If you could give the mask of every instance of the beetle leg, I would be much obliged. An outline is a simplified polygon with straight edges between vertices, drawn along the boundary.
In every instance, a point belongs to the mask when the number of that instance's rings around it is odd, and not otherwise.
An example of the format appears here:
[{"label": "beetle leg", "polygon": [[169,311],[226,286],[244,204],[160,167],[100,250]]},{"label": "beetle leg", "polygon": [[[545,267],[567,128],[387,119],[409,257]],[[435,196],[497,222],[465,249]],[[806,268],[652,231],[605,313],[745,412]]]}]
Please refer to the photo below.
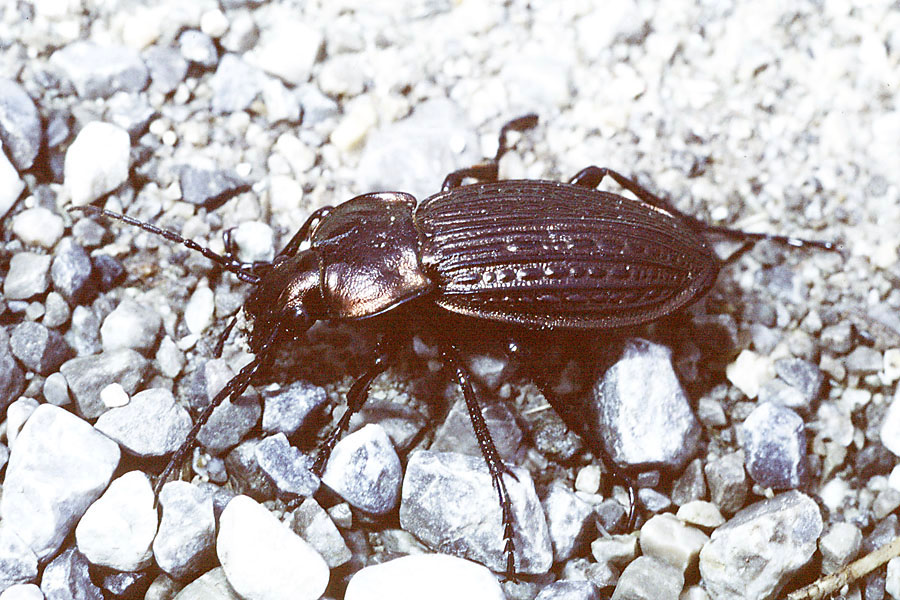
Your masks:
[{"label": "beetle leg", "polygon": [[302,244],[309,241],[311,235],[317,225],[332,211],[333,207],[329,206],[325,206],[319,208],[310,215],[304,224],[278,254],[276,258],[284,256],[289,257],[295,255]]},{"label": "beetle leg", "polygon": [[337,442],[349,426],[351,417],[361,409],[367,398],[370,385],[377,376],[386,370],[397,344],[398,336],[389,336],[378,341],[375,351],[375,357],[370,366],[353,384],[347,394],[347,408],[336,426],[325,439],[319,447],[311,469],[314,474],[320,477],[324,471],[330,454]]},{"label": "beetle leg", "polygon": [[463,180],[467,178],[475,179],[485,183],[498,181],[498,167],[500,159],[511,147],[508,142],[508,135],[510,131],[523,131],[534,127],[538,121],[538,115],[531,113],[509,121],[500,129],[497,153],[493,158],[483,163],[455,171],[447,175],[440,190],[445,192],[462,185]]},{"label": "beetle leg", "polygon": [[232,227],[225,230],[223,233],[224,256],[229,259],[240,265],[242,269],[252,272],[260,277],[264,276],[265,272],[272,266],[272,261],[254,261],[246,262],[238,260],[238,255],[237,246],[232,233],[235,228]]},{"label": "beetle leg", "polygon": [[461,388],[481,452],[486,463],[501,506],[504,544],[504,553],[506,557],[506,576],[511,579],[515,578],[514,520],[511,500],[503,478],[504,473],[517,480],[516,476],[503,461],[498,452],[486,423],[468,371],[464,366],[458,348],[451,342],[440,336],[440,350],[442,358],[454,371],[457,381]]},{"label": "beetle leg", "polygon": [[752,247],[756,241],[767,240],[795,247],[809,246],[827,250],[838,250],[839,246],[835,242],[818,240],[809,240],[788,236],[749,232],[722,226],[711,225],[697,218],[679,211],[671,202],[654,194],[633,180],[611,169],[590,166],[582,170],[571,179],[569,183],[593,188],[598,186],[604,177],[608,175],[624,188],[633,193],[644,202],[667,211],[683,220],[695,231],[714,234],[737,240],[745,240],[746,244],[723,260],[727,263],[732,262]]}]

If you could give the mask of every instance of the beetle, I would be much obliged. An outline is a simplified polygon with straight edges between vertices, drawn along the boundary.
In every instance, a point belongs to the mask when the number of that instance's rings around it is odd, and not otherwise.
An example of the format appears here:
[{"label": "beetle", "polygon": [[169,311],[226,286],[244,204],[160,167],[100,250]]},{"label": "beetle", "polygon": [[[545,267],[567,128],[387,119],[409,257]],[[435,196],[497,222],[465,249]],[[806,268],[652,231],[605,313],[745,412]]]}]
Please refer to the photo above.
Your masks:
[{"label": "beetle", "polygon": [[[616,171],[595,166],[585,168],[566,183],[541,180],[498,180],[498,161],[509,149],[509,133],[535,127],[537,115],[525,115],[502,126],[496,155],[486,162],[448,174],[439,192],[420,202],[404,192],[373,192],[315,211],[271,263],[243,264],[235,258],[228,237],[223,256],[179,235],[133,218],[87,205],[73,209],[117,219],[196,250],[253,287],[242,308],[251,325],[248,343],[255,358],[237,373],[198,416],[187,437],[160,475],[157,491],[195,443],[199,431],[219,404],[242,394],[254,378],[274,362],[276,348],[301,338],[315,321],[392,321],[400,315],[449,313],[503,324],[515,329],[605,331],[650,323],[694,303],[712,287],[722,267],[763,239],[794,246],[835,249],[835,243],[743,231],[712,225],[678,211],[672,204]],[[515,574],[512,508],[503,475],[514,476],[501,459],[482,415],[481,405],[457,344],[449,333],[432,327],[441,357],[461,387],[478,443],[500,501],[507,574]],[[320,447],[312,468],[320,476],[332,448],[363,404],[372,380],[386,369],[399,341],[390,327],[384,327],[367,367],[347,392],[348,409]],[[721,260],[711,246],[714,235],[742,241],[740,249]],[[636,196],[637,200],[597,189],[606,176]],[[232,318],[219,341],[220,349],[236,321]],[[549,391],[538,382],[549,401]]]}]

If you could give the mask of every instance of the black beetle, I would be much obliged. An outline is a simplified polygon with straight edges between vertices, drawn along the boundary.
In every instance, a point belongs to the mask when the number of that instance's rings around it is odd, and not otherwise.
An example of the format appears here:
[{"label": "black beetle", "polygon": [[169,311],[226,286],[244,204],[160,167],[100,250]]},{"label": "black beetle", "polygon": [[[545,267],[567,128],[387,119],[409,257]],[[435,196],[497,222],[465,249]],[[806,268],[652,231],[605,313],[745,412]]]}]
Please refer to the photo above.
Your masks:
[{"label": "black beetle", "polygon": [[[498,160],[508,149],[507,132],[534,127],[538,117],[530,114],[507,123],[501,130],[498,151],[491,161],[449,174],[440,192],[417,204],[414,197],[402,192],[372,192],[315,212],[271,263],[244,265],[234,258],[226,238],[226,255],[220,255],[174,233],[128,217],[89,206],[74,209],[118,219],[198,251],[255,287],[242,308],[252,324],[248,343],[255,356],[206,407],[160,477],[157,490],[190,450],[200,429],[219,403],[242,394],[256,375],[272,363],[277,346],[299,339],[315,321],[378,319],[382,315],[395,317],[403,311],[444,311],[532,330],[608,330],[649,323],[697,301],[714,283],[720,268],[763,238],[790,245],[834,249],[834,243],[739,231],[710,225],[684,214],[630,179],[608,169],[588,166],[567,183],[535,180],[498,181]],[[515,573],[511,504],[502,475],[511,473],[501,460],[482,415],[480,404],[457,346],[446,331],[434,330],[443,360],[451,367],[463,392],[477,438],[502,506],[507,573]],[[398,340],[394,331],[385,326],[369,366],[348,391],[348,409],[318,453],[313,469],[321,475],[329,452],[365,400],[372,380],[385,369]],[[713,252],[707,234],[743,240],[741,248],[723,261]],[[606,175],[639,198],[633,199],[595,189]],[[233,326],[233,319],[220,340],[219,349]],[[480,183],[462,185],[467,178]]]}]

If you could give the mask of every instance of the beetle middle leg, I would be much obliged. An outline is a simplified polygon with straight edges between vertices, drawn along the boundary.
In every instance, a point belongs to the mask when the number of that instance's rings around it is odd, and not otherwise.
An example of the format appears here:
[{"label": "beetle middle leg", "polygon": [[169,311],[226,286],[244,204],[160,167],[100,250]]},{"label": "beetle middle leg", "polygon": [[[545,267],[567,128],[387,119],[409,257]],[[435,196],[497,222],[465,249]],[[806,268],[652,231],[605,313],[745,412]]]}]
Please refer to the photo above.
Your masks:
[{"label": "beetle middle leg", "polygon": [[446,176],[441,188],[442,192],[461,186],[464,179],[469,178],[484,182],[494,182],[498,180],[498,172],[499,160],[510,148],[508,141],[508,135],[510,131],[521,131],[532,128],[537,124],[538,116],[532,113],[519,117],[508,122],[502,127],[499,135],[498,148],[494,157],[486,162],[452,172]]}]

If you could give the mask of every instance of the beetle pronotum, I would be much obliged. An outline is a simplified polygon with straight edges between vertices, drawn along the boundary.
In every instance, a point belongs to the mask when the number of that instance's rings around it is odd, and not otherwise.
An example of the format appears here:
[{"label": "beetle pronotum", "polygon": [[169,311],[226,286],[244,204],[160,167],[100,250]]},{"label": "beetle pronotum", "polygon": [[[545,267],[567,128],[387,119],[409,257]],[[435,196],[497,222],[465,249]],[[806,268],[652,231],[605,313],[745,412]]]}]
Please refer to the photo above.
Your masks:
[{"label": "beetle pronotum", "polygon": [[[762,238],[789,245],[834,249],[834,243],[741,231],[710,225],[682,213],[629,178],[608,169],[588,166],[566,183],[535,180],[498,181],[498,160],[508,149],[507,132],[534,127],[538,117],[530,114],[507,123],[501,130],[498,150],[493,160],[448,174],[440,192],[418,203],[412,196],[399,192],[373,192],[315,211],[271,263],[244,265],[229,252],[222,256],[178,235],[132,218],[90,206],[72,209],[117,219],[196,250],[253,287],[242,309],[251,324],[248,345],[256,357],[233,377],[198,417],[184,444],[175,452],[159,479],[157,490],[187,454],[215,407],[242,394],[254,378],[273,363],[275,348],[302,335],[316,320],[390,320],[406,311],[452,313],[506,324],[512,329],[568,329],[601,331],[649,323],[695,302],[712,286],[721,267]],[[462,389],[475,433],[502,507],[506,572],[515,573],[512,510],[503,475],[511,473],[501,459],[482,416],[480,403],[456,342],[448,332],[433,328],[442,356]],[[367,368],[352,386],[347,396],[348,409],[318,451],[313,470],[320,475],[331,449],[365,401],[371,381],[386,369],[397,344],[397,331],[385,326]],[[712,251],[708,234],[744,241],[740,249],[723,261]],[[639,199],[635,200],[595,189],[607,175]]]}]

